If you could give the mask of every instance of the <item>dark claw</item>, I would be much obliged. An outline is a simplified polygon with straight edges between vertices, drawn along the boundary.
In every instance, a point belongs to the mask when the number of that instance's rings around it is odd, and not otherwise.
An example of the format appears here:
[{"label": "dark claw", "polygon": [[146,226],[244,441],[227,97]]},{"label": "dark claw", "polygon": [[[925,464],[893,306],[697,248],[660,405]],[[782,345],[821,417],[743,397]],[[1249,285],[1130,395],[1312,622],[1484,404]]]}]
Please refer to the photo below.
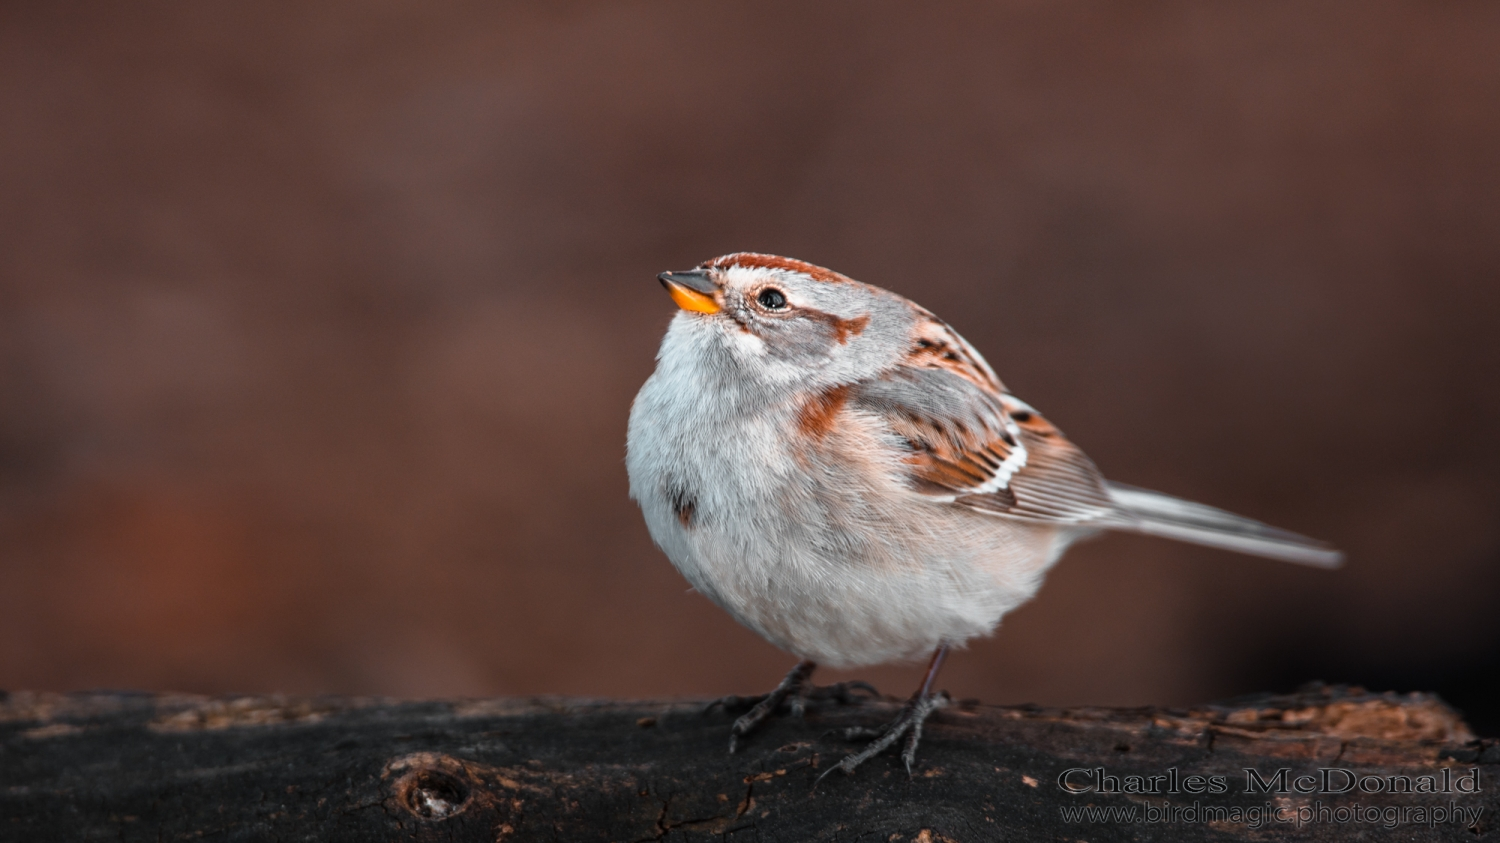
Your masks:
[{"label": "dark claw", "polygon": [[[833,685],[811,688],[803,695],[805,699],[813,701],[833,700],[841,704],[857,704],[881,698],[878,690],[868,683],[860,681],[851,681],[838,683]],[[856,695],[855,691],[862,692]]]},{"label": "dark claw", "polygon": [[[777,688],[768,694],[757,697],[735,697],[723,706],[728,711],[731,705],[737,706],[746,701],[756,700],[748,712],[737,718],[731,730],[730,753],[735,753],[739,746],[739,738],[748,735],[776,713],[790,695],[799,694],[815,667],[812,662],[801,662],[784,678]],[[711,703],[709,710],[714,707]]]},{"label": "dark claw", "polygon": [[710,703],[703,709],[703,715],[720,708],[730,714],[746,712],[736,719],[732,728],[729,751],[735,754],[741,745],[741,740],[760,727],[767,720],[785,710],[800,718],[804,717],[810,703],[832,701],[842,705],[857,704],[880,698],[879,692],[868,683],[859,681],[844,682],[822,687],[810,686],[807,681],[816,667],[810,661],[798,664],[771,693],[754,696],[726,696]]},{"label": "dark claw", "polygon": [[936,710],[949,704],[949,697],[945,692],[912,698],[904,705],[897,717],[883,728],[851,727],[843,731],[846,739],[873,738],[871,742],[861,751],[847,756],[819,777],[818,782],[835,770],[840,770],[851,775],[859,765],[894,745],[903,735],[907,736],[900,755],[910,776],[925,721]]},{"label": "dark claw", "polygon": [[[893,745],[904,734],[908,734],[901,753],[909,778],[925,720],[934,712],[950,703],[946,692],[931,692],[933,683],[948,651],[948,645],[937,647],[929,664],[923,682],[917,691],[903,706],[896,718],[880,730],[856,727],[843,730],[846,738],[874,738],[862,751],[845,757],[818,778],[819,783],[836,769],[851,775],[859,765]],[[871,693],[875,690],[865,686]]]},{"label": "dark claw", "polygon": [[742,696],[732,695],[720,698],[711,702],[702,710],[701,714],[706,715],[713,712],[717,708],[721,708],[727,713],[734,713],[751,709],[769,695]]},{"label": "dark claw", "polygon": [[901,755],[909,780],[912,776],[912,768],[915,757],[927,716],[936,709],[946,706],[950,701],[946,693],[941,693],[925,701],[928,714],[915,719],[910,728]]},{"label": "dark claw", "polygon": [[840,688],[846,699],[855,702],[861,701],[862,698],[852,696],[849,692],[854,690],[858,690],[863,692],[868,696],[862,699],[880,699],[881,695],[879,691],[874,686],[867,682],[861,681],[850,681],[852,682],[841,683],[836,687]]}]

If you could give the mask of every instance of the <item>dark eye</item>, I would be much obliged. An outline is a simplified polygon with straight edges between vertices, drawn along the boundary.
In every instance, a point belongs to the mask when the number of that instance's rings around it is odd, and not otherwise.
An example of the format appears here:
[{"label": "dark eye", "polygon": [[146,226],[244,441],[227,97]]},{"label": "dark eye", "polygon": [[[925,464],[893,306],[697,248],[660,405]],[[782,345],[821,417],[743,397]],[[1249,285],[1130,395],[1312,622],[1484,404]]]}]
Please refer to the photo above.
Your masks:
[{"label": "dark eye", "polygon": [[781,291],[774,288],[765,288],[757,295],[757,302],[763,307],[769,310],[779,310],[784,309],[787,305],[787,301],[785,296]]}]

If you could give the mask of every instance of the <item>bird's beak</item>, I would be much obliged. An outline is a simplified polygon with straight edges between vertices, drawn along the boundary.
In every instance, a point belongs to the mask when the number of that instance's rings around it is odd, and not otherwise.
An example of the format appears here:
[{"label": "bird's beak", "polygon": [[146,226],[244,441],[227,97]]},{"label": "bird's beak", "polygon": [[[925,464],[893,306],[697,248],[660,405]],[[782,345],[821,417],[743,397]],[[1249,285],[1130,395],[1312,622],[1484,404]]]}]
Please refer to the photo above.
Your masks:
[{"label": "bird's beak", "polygon": [[696,269],[692,270],[660,273],[658,277],[676,304],[682,309],[707,314],[714,314],[723,309],[716,296],[720,288],[707,270]]}]

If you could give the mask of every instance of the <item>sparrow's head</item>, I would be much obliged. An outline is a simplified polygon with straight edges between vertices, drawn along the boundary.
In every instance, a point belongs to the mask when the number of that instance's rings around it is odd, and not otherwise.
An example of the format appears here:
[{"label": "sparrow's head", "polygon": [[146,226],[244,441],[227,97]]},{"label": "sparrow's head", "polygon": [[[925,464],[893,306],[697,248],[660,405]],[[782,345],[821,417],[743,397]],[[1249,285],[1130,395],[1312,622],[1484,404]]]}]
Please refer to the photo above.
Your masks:
[{"label": "sparrow's head", "polygon": [[795,259],[756,253],[734,253],[709,261],[692,270],[660,273],[659,279],[681,309],[668,334],[669,347],[676,337],[708,358],[701,363],[738,368],[738,376],[778,384],[800,381],[834,383],[866,377],[894,362],[905,349],[917,308],[908,301],[887,291],[852,280],[836,272]]}]

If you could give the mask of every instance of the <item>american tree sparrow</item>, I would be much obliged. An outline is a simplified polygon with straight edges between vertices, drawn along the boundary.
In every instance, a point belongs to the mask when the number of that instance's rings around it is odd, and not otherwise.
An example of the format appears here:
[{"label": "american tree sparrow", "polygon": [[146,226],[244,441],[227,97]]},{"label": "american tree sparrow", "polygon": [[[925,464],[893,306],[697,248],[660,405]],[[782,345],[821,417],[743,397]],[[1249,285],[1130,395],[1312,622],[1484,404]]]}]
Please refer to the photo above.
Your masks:
[{"label": "american tree sparrow", "polygon": [[906,735],[902,756],[909,772],[925,719],[948,699],[931,687],[948,648],[992,631],[1003,615],[1033,597],[1047,571],[1073,542],[1106,529],[1142,533],[1321,567],[1338,566],[1341,554],[1322,543],[1220,510],[1105,480],[1090,460],[1032,407],[1009,393],[977,351],[938,317],[899,295],[795,259],[738,252],[659,278],[679,307],[657,355],[658,366],[635,398],[629,420],[627,463],[632,497],[639,503],[652,537],[694,588],[769,641],[802,659],[780,685],[734,723],[730,748],[788,702],[798,711],[806,699],[849,696],[850,688],[814,689],[807,683],[817,663],[847,667],[932,656],[923,682],[896,719],[881,730],[852,730],[849,736],[875,739],[832,769],[849,771]]}]

